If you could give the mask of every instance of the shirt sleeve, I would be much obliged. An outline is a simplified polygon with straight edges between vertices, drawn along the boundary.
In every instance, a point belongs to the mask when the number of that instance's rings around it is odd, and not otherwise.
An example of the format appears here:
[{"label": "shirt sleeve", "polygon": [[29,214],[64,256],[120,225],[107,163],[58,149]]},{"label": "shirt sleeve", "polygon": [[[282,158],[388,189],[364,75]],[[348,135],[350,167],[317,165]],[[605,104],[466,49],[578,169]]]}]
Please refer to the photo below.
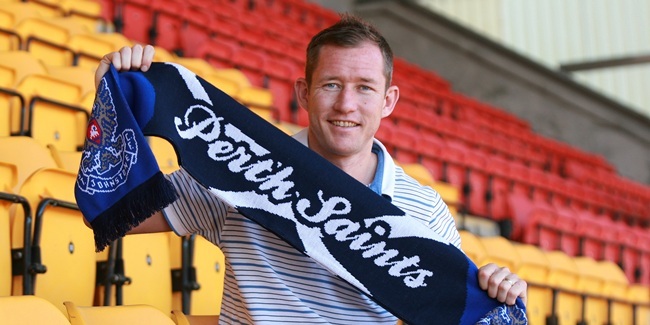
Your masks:
[{"label": "shirt sleeve", "polygon": [[177,234],[181,236],[194,233],[198,233],[211,240],[216,240],[220,228],[219,225],[221,219],[223,221],[228,212],[229,206],[212,194],[205,188],[192,178],[183,168],[166,176],[171,182],[179,194],[179,198],[163,210],[164,215],[173,231]]}]

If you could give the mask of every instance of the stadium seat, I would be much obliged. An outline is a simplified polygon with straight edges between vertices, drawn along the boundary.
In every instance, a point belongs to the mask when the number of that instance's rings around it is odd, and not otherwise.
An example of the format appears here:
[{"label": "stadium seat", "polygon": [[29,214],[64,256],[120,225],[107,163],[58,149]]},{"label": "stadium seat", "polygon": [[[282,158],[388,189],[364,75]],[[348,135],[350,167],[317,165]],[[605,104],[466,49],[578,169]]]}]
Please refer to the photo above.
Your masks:
[{"label": "stadium seat", "polygon": [[79,85],[46,75],[38,75],[34,74],[25,77],[16,88],[22,94],[25,100],[25,109],[26,122],[24,130],[43,145],[52,144],[65,151],[74,151],[83,146],[87,122],[89,118],[89,112],[79,106],[82,98],[82,89]]},{"label": "stadium seat", "polygon": [[11,206],[15,203],[11,196],[15,195],[13,190],[15,186],[17,178],[17,169],[15,165],[10,163],[0,162],[0,296],[6,296],[11,295],[12,279],[12,268],[11,245],[10,237],[11,229],[11,215],[10,217]]},{"label": "stadium seat", "polygon": [[61,17],[52,18],[32,17],[24,20],[17,24],[14,29],[21,37],[23,41],[23,49],[30,52],[33,56],[39,59],[47,65],[56,66],[71,66],[74,61],[74,52],[66,44],[73,34],[84,34],[88,32],[83,25],[78,24],[76,21]]},{"label": "stadium seat", "polygon": [[543,251],[548,261],[549,271],[547,278],[546,285],[556,288],[557,293],[553,310],[560,324],[577,324],[581,319],[582,310],[581,303],[581,298],[577,290],[577,285],[580,275],[574,260],[566,254],[560,251]]},{"label": "stadium seat", "polygon": [[26,178],[38,169],[43,168],[53,168],[57,167],[56,163],[48,150],[37,142],[33,138],[25,136],[12,136],[8,137],[0,137],[0,147],[3,148],[0,152],[0,161],[13,164],[17,167],[17,176],[16,185],[13,192],[17,193],[20,187]]},{"label": "stadium seat", "polygon": [[0,296],[0,323],[7,325],[37,325],[41,324],[62,325],[70,325],[70,323],[64,314],[54,305],[50,302],[37,296],[29,295],[23,295],[19,296]]},{"label": "stadium seat", "polygon": [[[187,315],[219,315],[220,313],[223,290],[225,269],[225,257],[219,248],[199,235],[189,236],[182,238],[170,233],[171,260],[174,276],[181,276],[182,269],[184,262],[190,273],[195,275],[194,279],[198,287],[185,293],[178,291],[174,292],[173,309],[184,310]],[[174,279],[176,283],[183,284],[179,279]]]},{"label": "stadium seat", "polygon": [[636,304],[643,305],[642,307],[638,307],[635,311],[635,318],[636,322],[632,325],[644,325],[650,323],[650,287],[646,285],[631,284],[633,285],[628,286],[627,295],[627,299]]},{"label": "stadium seat", "polygon": [[552,289],[547,284],[547,279],[549,272],[549,262],[540,248],[533,245],[515,243],[514,248],[517,252],[520,258],[519,267],[514,272],[528,283],[527,316],[530,324],[546,324],[547,317],[551,315],[553,295]]},{"label": "stadium seat", "polygon": [[75,60],[74,65],[95,69],[98,65],[103,55],[111,52],[116,51],[125,46],[129,46],[134,45],[132,41],[121,34],[117,33],[89,33],[87,34],[79,34],[71,36],[67,43],[68,47],[75,52]]},{"label": "stadium seat", "polygon": [[102,16],[102,5],[100,1],[90,0],[62,0],[60,3],[60,7],[64,12],[64,16],[68,17],[84,27],[91,32],[97,32],[105,30],[108,28],[108,24]]},{"label": "stadium seat", "polygon": [[86,325],[90,324],[99,325],[124,324],[159,324],[164,325],[166,324],[173,325],[176,323],[172,320],[170,312],[163,312],[152,306],[144,304],[117,306],[97,306],[76,304],[67,300],[65,303],[66,313],[70,321],[70,325]]},{"label": "stadium seat", "polygon": [[173,62],[177,63],[190,70],[199,76],[205,79],[208,76],[213,74],[217,72],[217,69],[206,61],[202,59],[198,58],[190,57],[174,57]]},{"label": "stadium seat", "polygon": [[465,253],[476,265],[480,267],[484,265],[483,261],[486,259],[487,253],[484,248],[479,237],[470,232],[466,230],[460,230],[461,244],[461,248]]},{"label": "stadium seat", "polygon": [[[94,97],[95,89],[95,84],[94,75],[96,67],[94,68],[86,68],[78,66],[55,67],[49,66],[47,68],[47,74],[60,80],[64,80],[67,82],[73,83],[79,86],[81,90],[81,96],[84,97],[90,94]],[[85,107],[79,104],[83,101],[83,97],[78,104],[88,111],[93,107]],[[79,2],[83,0],[75,0]]]},{"label": "stadium seat", "polygon": [[428,186],[435,187],[435,181],[432,175],[427,168],[420,164],[414,163],[410,164],[403,164],[399,165],[404,169],[404,172],[415,179],[423,185]]},{"label": "stadium seat", "polygon": [[417,144],[418,150],[421,154],[419,162],[430,170],[435,180],[442,180],[443,174],[443,162],[441,158],[441,152],[445,150],[445,142],[440,137],[429,135],[431,136],[424,136],[419,138]]},{"label": "stadium seat", "polygon": [[28,75],[37,74],[46,74],[45,67],[42,62],[33,56],[29,52],[23,51],[8,51],[6,52],[0,52],[0,66],[5,71],[10,71],[10,74],[13,75],[13,84],[7,87],[4,91],[0,91],[0,105],[3,109],[8,109],[10,123],[8,132],[12,135],[18,135],[23,134],[25,121],[23,111],[26,101],[22,95],[17,89],[18,84]]},{"label": "stadium seat", "polygon": [[170,173],[179,169],[179,164],[177,156],[175,151],[172,145],[168,141],[158,137],[148,137],[148,142],[151,149],[162,172],[166,174]]},{"label": "stadium seat", "polygon": [[518,193],[511,193],[508,198],[509,206],[513,220],[513,227],[512,238],[527,244],[534,244],[546,249],[552,250],[557,248],[559,243],[559,235],[557,229],[555,229],[555,224],[557,217],[555,209],[550,205],[539,202],[534,202],[528,197]]},{"label": "stadium seat", "polygon": [[[30,268],[36,272],[27,282],[31,282],[33,289],[32,293],[49,301],[64,311],[62,302],[68,300],[81,304],[92,304],[95,287],[95,249],[93,231],[84,224],[82,216],[75,203],[74,188],[77,174],[54,168],[38,169],[25,180],[18,193],[29,201],[34,217],[32,248],[33,253]],[[12,248],[23,248],[24,215],[17,212],[13,221],[12,238]],[[13,295],[29,294],[23,290],[21,284],[24,279],[20,276],[14,276]]]},{"label": "stadium seat", "polygon": [[607,297],[617,300],[612,302],[610,307],[611,313],[611,324],[619,325],[626,324],[632,324],[633,314],[632,305],[627,301],[628,297],[628,292],[629,282],[623,270],[617,265],[610,261],[599,261],[596,268],[598,273],[602,275],[604,280],[603,285],[603,290],[602,294]]},{"label": "stadium seat", "polygon": [[[118,264],[123,263],[123,274],[119,274],[122,270],[118,269],[110,270],[120,278],[129,279],[126,283],[114,285],[109,289],[110,301],[105,300],[106,287],[99,288],[98,292],[101,297],[99,305],[107,306],[144,304],[152,306],[167,314],[172,308],[172,288],[170,258],[169,233],[152,233],[150,234],[139,234],[129,235],[117,240],[115,247],[118,251],[116,255]],[[103,256],[97,256],[100,263],[104,261]],[[114,258],[110,253],[107,258]],[[111,264],[110,260],[106,261]]]},{"label": "stadium seat", "polygon": [[521,261],[518,251],[514,247],[513,243],[501,236],[491,236],[487,237],[479,237],[479,239],[486,252],[486,256],[483,261],[484,264],[490,263],[494,263],[499,266],[504,267],[508,267],[512,272],[516,272],[519,268]]},{"label": "stadium seat", "polygon": [[76,173],[79,171],[79,164],[80,166],[82,151],[62,151],[57,148],[55,144],[48,144],[47,147],[49,150],[52,157],[56,163],[57,167],[71,172]]},{"label": "stadium seat", "polygon": [[584,319],[582,320],[590,324],[606,324],[608,321],[608,305],[607,301],[603,296],[604,280],[603,275],[599,272],[596,260],[589,257],[575,257],[573,259],[580,274],[576,289],[587,296],[584,300]]}]

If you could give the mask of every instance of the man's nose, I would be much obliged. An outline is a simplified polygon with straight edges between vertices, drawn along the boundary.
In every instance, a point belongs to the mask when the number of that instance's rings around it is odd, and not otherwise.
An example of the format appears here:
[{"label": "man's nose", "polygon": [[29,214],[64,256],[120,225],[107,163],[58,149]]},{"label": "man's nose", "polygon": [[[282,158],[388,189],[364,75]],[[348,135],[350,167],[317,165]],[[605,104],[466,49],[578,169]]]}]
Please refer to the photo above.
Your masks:
[{"label": "man's nose", "polygon": [[354,111],[356,108],[358,103],[357,102],[358,99],[353,89],[347,88],[349,87],[344,87],[339,93],[335,109],[342,112],[347,113]]}]

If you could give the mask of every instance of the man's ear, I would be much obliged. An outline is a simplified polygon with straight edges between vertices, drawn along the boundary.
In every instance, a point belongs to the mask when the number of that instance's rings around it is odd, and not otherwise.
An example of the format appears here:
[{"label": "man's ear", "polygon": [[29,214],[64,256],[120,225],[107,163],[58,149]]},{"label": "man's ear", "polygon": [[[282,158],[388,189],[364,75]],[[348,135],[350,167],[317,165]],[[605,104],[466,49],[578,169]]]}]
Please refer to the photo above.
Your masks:
[{"label": "man's ear", "polygon": [[382,118],[384,118],[388,116],[392,113],[399,98],[399,89],[396,85],[392,85],[387,89],[385,97],[385,102],[384,106],[382,110]]},{"label": "man's ear", "polygon": [[294,86],[294,88],[295,94],[299,104],[303,109],[307,110],[308,108],[308,101],[309,87],[305,78],[299,78],[295,81]]}]

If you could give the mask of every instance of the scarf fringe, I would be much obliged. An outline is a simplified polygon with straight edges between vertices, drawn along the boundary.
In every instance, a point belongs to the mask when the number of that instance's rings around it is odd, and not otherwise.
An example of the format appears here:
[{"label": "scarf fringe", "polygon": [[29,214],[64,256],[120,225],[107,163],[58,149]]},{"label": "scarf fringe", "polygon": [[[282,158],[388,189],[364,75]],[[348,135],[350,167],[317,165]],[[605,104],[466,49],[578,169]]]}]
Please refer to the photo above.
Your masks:
[{"label": "scarf fringe", "polygon": [[100,252],[115,240],[124,236],[128,231],[137,226],[156,212],[161,210],[173,202],[178,198],[178,194],[170,181],[165,178],[162,172],[158,172],[150,178],[130,191],[126,196],[111,207],[96,217],[91,223],[93,229],[96,248],[96,252]]}]

